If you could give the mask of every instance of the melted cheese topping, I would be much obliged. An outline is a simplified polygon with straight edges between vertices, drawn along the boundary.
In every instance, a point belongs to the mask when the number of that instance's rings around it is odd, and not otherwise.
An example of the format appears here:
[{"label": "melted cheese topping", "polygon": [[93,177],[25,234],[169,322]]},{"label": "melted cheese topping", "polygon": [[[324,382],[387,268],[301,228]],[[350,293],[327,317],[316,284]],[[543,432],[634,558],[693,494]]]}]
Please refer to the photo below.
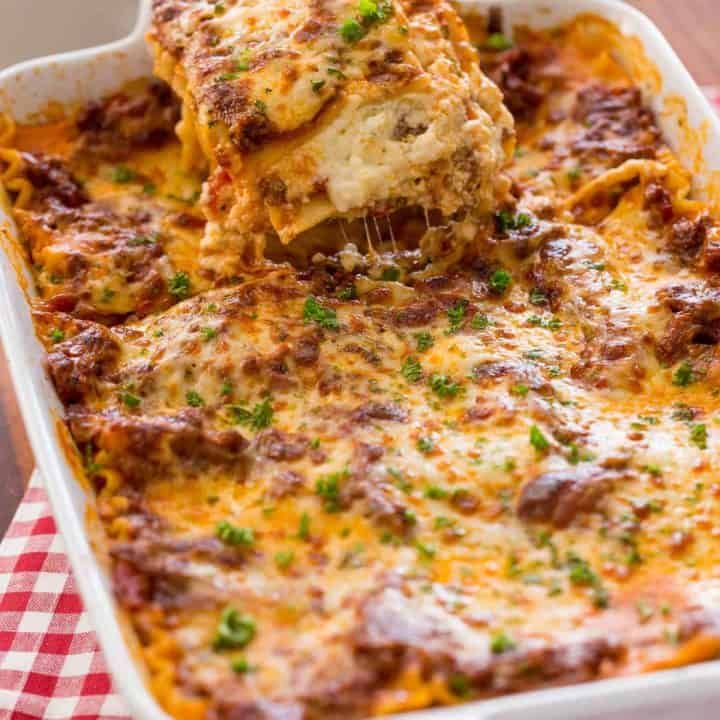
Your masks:
[{"label": "melted cheese topping", "polygon": [[[514,197],[497,215],[494,228],[431,228],[421,213],[400,214],[377,236],[370,258],[357,251],[355,234],[341,251],[312,250],[300,270],[288,264],[246,273],[227,284],[211,283],[198,272],[203,223],[177,223],[180,206],[162,180],[198,184],[181,170],[180,148],[172,140],[156,151],[132,149],[123,164],[158,187],[153,197],[142,192],[142,181],[111,183],[107,164],[88,166],[82,153],[61,166],[86,173],[88,196],[70,211],[73,186],[40,172],[30,139],[18,144],[35,176],[32,204],[17,217],[37,216],[26,232],[32,253],[51,248],[90,259],[81,230],[102,203],[112,203],[113,276],[136,290],[119,228],[158,226],[160,250],[141,264],[175,271],[149,308],[129,302],[110,317],[95,303],[67,306],[67,292],[83,294],[107,268],[102,252],[93,272],[75,272],[65,293],[48,293],[45,266],[33,268],[42,292],[34,314],[39,335],[106,528],[118,601],[132,617],[159,702],[175,717],[356,718],[461,702],[524,689],[640,672],[710,659],[718,654],[718,457],[720,301],[720,237],[717,220],[690,195],[690,177],[667,148],[618,54],[620,32],[597,18],[587,17],[544,34],[518,29],[513,42],[478,31],[482,65],[501,87],[517,121],[518,147],[509,165]],[[371,184],[385,171],[378,146],[346,143],[337,147],[337,189],[354,157],[372,158]],[[342,112],[322,127],[336,136],[345,127]],[[362,118],[387,129],[385,107]],[[32,238],[43,221],[53,230],[44,244]],[[473,241],[459,248],[452,235],[465,231]],[[432,54],[432,44],[417,43],[418,58]],[[227,23],[250,10],[228,9]]]}]

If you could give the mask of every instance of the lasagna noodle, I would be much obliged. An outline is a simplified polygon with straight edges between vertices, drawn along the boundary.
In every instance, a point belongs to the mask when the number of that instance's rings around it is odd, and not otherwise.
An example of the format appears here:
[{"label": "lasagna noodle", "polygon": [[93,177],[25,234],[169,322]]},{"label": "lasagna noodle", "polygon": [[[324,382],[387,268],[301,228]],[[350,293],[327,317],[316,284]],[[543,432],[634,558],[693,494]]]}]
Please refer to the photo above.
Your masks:
[{"label": "lasagna noodle", "polygon": [[498,176],[512,137],[512,120],[503,106],[498,89],[482,74],[463,25],[449,4],[436,0],[418,11],[399,2],[389,4],[334,2],[320,13],[311,2],[296,0],[284,11],[267,4],[256,10],[254,3],[243,0],[218,13],[204,0],[187,3],[166,0],[157,3],[151,40],[157,74],[171,84],[183,102],[183,117],[178,127],[187,166],[207,166],[211,174],[204,193],[204,205],[210,224],[205,250],[226,244],[229,232],[239,237],[240,249],[249,242],[261,254],[266,235],[275,233],[284,244],[329,218],[354,219],[370,213],[383,215],[406,205],[439,211],[445,218],[459,213],[481,215],[492,209],[498,187],[505,188]]},{"label": "lasagna noodle", "polygon": [[0,113],[0,182],[5,188],[13,193],[14,198],[13,205],[18,208],[28,207],[32,196],[32,185],[23,175],[24,163],[21,153],[11,146],[15,138],[16,128],[15,121],[9,113]]}]

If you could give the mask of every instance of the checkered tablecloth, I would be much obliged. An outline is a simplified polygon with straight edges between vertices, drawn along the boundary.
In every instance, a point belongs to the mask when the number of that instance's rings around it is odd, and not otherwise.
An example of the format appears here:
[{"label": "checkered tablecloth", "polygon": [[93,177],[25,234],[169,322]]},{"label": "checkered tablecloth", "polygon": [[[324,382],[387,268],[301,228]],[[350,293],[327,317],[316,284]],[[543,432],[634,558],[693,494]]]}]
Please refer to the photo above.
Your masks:
[{"label": "checkered tablecloth", "polygon": [[[35,473],[27,492],[0,547],[0,720],[131,720],[122,699],[114,692],[111,679],[74,581],[61,536],[57,532],[46,494],[40,483],[39,474]],[[704,88],[713,105],[720,111],[720,88]]]},{"label": "checkered tablecloth", "polygon": [[35,473],[21,505],[0,547],[0,718],[14,720],[130,720],[123,701],[115,693],[94,633],[74,582],[62,537],[58,534],[45,491],[40,484],[39,474]]}]

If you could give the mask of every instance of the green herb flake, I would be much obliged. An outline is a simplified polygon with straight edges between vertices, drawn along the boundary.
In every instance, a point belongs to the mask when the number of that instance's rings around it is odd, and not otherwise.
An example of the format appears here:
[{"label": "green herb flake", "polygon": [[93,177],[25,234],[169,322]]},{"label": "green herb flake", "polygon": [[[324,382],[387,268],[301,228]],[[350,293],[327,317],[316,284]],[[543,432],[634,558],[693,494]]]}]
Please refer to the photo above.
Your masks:
[{"label": "green herb flake", "polygon": [[58,328],[54,328],[50,333],[49,336],[53,343],[57,343],[62,341],[65,339],[65,335],[64,331]]},{"label": "green herb flake", "polygon": [[325,85],[325,80],[313,79],[311,82],[311,88],[314,93],[319,94],[322,90]]},{"label": "green herb flake", "polygon": [[231,664],[231,668],[235,673],[240,674],[248,674],[256,671],[257,667],[250,664],[248,660],[244,657],[240,657],[232,660]]},{"label": "green herb flake", "polygon": [[365,36],[366,31],[358,21],[354,19],[346,19],[339,28],[339,33],[344,41],[351,44],[359,41]]},{"label": "green herb flake", "polygon": [[708,432],[705,424],[698,423],[690,426],[690,442],[700,449],[703,450],[707,449]]},{"label": "green herb flake", "polygon": [[434,441],[430,438],[426,437],[422,437],[417,440],[416,446],[419,451],[425,454],[432,452],[434,448]]},{"label": "green herb flake", "polygon": [[413,383],[420,381],[423,376],[422,366],[416,357],[409,357],[405,359],[401,368],[401,373],[408,382]]},{"label": "green herb flake", "polygon": [[470,680],[464,675],[457,673],[450,676],[448,680],[448,687],[454,695],[460,698],[466,698],[470,693],[471,689]]},{"label": "green herb flake", "polygon": [[461,327],[465,318],[466,309],[468,305],[468,301],[464,299],[460,299],[451,307],[447,311],[447,316],[451,326],[446,330],[446,334],[455,334]]},{"label": "green herb flake", "polygon": [[502,33],[493,33],[489,35],[484,44],[484,48],[498,52],[507,50],[513,47],[513,41]]},{"label": "green herb flake", "polygon": [[547,295],[541,288],[533,287],[529,292],[528,298],[530,303],[534,305],[545,305],[548,301]]},{"label": "green herb flake", "polygon": [[204,405],[204,401],[197,391],[193,390],[188,390],[186,393],[186,401],[189,406],[194,407],[200,407]]},{"label": "green herb flake", "polygon": [[516,645],[512,638],[503,631],[496,632],[498,633],[493,634],[490,640],[490,649],[493,654],[501,654],[515,649]]},{"label": "green herb flake", "polygon": [[191,282],[188,274],[184,272],[177,272],[170,280],[168,289],[169,289],[170,294],[179,299],[183,299],[187,298],[190,292]]},{"label": "green herb flake", "polygon": [[274,559],[276,565],[280,570],[285,571],[291,566],[294,561],[295,557],[293,550],[286,550],[284,551],[279,551],[275,554]]},{"label": "green herb flake", "polygon": [[270,427],[273,421],[274,413],[270,399],[266,398],[262,402],[258,403],[250,410],[239,405],[231,405],[227,406],[232,415],[233,423],[247,426],[256,431]]},{"label": "green herb flake", "polygon": [[124,392],[120,394],[120,398],[124,405],[128,408],[133,409],[138,407],[141,403],[141,399],[137,396],[129,392]]},{"label": "green herb flake", "polygon": [[420,332],[414,334],[414,338],[416,342],[416,348],[418,352],[424,352],[431,348],[434,344],[434,338],[430,333],[426,332]]},{"label": "green herb flake", "polygon": [[212,340],[217,337],[217,332],[213,327],[207,326],[201,329],[201,333],[205,341],[208,342]]},{"label": "green herb flake", "polygon": [[234,525],[228,521],[224,520],[216,524],[216,536],[225,543],[229,545],[241,547],[249,547],[253,545],[255,541],[254,533],[252,529]]},{"label": "green herb flake", "polygon": [[298,534],[298,538],[305,541],[309,540],[310,536],[310,517],[307,512],[303,512],[301,516],[299,521]]},{"label": "green herb flake", "polygon": [[681,387],[686,387],[696,381],[695,373],[692,366],[688,361],[685,361],[680,364],[673,374],[672,384]]},{"label": "green herb flake", "polygon": [[534,447],[537,452],[541,453],[546,451],[549,447],[550,443],[537,425],[531,425],[529,436],[530,444]]},{"label": "green herb flake", "polygon": [[114,167],[111,173],[111,180],[116,183],[123,184],[131,182],[137,178],[137,173],[133,170],[123,165]]},{"label": "green herb flake", "polygon": [[430,377],[429,383],[431,390],[440,397],[446,399],[457,397],[462,391],[462,386],[448,377],[447,375],[435,373]]},{"label": "green herb flake", "polygon": [[381,281],[386,281],[395,282],[399,280],[400,276],[400,269],[396,267],[388,267],[383,269],[381,276]]},{"label": "green herb flake", "polygon": [[218,651],[228,649],[238,649],[246,646],[254,639],[256,632],[256,624],[254,620],[248,616],[243,616],[234,608],[228,607],[222,612],[213,645],[214,650]]},{"label": "green herb flake", "polygon": [[502,295],[509,289],[512,283],[512,275],[506,270],[502,269],[498,269],[491,274],[488,281],[490,290],[497,295]]},{"label": "green herb flake", "polygon": [[340,326],[335,310],[323,307],[315,297],[309,296],[305,302],[303,312],[303,319],[307,322],[313,322],[323,328],[333,330],[338,330]]},{"label": "green herb flake", "polygon": [[437,551],[433,545],[421,542],[422,541],[416,541],[415,546],[419,556],[423,560],[428,561],[432,560],[435,556]]},{"label": "green herb flake", "polygon": [[490,321],[486,315],[479,313],[477,313],[473,318],[471,322],[471,328],[477,330],[481,330],[485,329],[490,325]]},{"label": "green herb flake", "polygon": [[315,489],[317,495],[322,498],[325,511],[330,513],[334,513],[339,511],[341,507],[340,488],[341,482],[349,477],[349,472],[346,468],[345,470],[329,474],[318,478]]},{"label": "green herb flake", "polygon": [[508,230],[518,230],[533,225],[533,218],[528,213],[520,213],[514,215],[508,211],[502,210],[495,215],[497,229],[502,233],[507,233]]},{"label": "green herb flake", "polygon": [[450,494],[448,490],[436,485],[432,485],[428,486],[424,492],[424,497],[430,499],[439,500],[446,499]]}]

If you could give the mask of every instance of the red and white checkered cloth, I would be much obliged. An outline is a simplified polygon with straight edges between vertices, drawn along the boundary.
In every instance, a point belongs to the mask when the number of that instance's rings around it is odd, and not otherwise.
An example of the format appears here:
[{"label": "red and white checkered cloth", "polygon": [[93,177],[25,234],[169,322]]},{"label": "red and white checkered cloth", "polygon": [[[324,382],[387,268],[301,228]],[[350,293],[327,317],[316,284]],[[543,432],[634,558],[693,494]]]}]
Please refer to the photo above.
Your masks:
[{"label": "red and white checkered cloth", "polygon": [[0,547],[0,719],[17,720],[130,720],[124,703],[113,690],[112,683],[73,578],[62,537],[58,534],[45,491],[40,485],[39,474],[35,473],[32,482]]},{"label": "red and white checkered cloth", "polygon": [[[61,536],[57,532],[45,492],[36,474],[0,547],[0,720],[131,720],[122,699],[113,691],[112,682],[75,585]],[[707,95],[720,111],[720,88],[706,88]]]}]

